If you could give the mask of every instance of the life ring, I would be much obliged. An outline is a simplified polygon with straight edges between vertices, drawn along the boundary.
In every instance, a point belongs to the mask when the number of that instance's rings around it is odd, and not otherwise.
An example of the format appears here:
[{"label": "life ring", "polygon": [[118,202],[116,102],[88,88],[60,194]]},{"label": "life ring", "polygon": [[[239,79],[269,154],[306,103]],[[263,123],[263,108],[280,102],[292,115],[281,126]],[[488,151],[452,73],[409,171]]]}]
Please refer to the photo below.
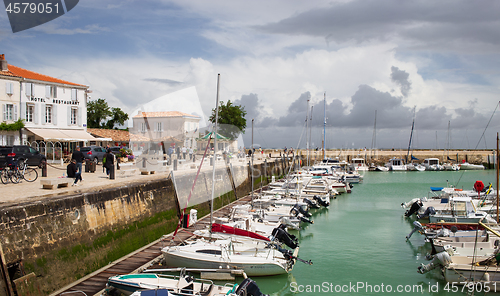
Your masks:
[{"label": "life ring", "polygon": [[474,185],[474,189],[476,192],[480,192],[484,189],[484,185],[482,181],[479,180],[475,182]]}]

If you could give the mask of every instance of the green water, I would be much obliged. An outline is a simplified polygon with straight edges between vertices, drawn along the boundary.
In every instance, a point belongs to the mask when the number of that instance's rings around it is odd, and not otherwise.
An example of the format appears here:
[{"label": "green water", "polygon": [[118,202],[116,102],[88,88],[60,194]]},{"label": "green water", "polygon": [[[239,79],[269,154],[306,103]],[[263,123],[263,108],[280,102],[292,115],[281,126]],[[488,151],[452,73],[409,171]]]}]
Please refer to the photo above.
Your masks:
[{"label": "green water", "polygon": [[[314,264],[308,265],[297,262],[292,272],[286,275],[255,279],[263,293],[274,295],[319,295],[332,294],[355,295],[379,295],[394,294],[417,295],[449,295],[444,289],[446,283],[437,269],[424,275],[417,273],[417,267],[422,263],[427,264],[425,254],[431,250],[421,234],[414,234],[409,243],[405,238],[413,227],[403,216],[404,211],[399,204],[413,198],[427,196],[430,186],[446,186],[448,182],[455,185],[460,178],[457,188],[471,189],[476,180],[482,180],[486,185],[490,182],[495,184],[495,170],[487,171],[441,172],[368,172],[364,174],[364,183],[355,184],[351,194],[345,194],[332,201],[329,208],[317,213],[313,217],[315,223],[300,231],[300,248],[299,257],[307,260],[311,259]],[[456,295],[465,295],[460,288]]]}]

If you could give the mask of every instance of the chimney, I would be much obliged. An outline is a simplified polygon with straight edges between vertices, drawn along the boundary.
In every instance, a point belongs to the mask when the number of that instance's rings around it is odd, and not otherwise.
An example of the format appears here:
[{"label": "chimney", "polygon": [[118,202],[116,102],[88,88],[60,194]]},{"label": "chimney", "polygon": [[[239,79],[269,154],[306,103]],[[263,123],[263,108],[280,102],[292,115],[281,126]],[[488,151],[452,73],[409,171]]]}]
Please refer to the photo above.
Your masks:
[{"label": "chimney", "polygon": [[3,71],[8,71],[8,64],[6,60],[5,59],[5,54],[0,54],[0,70]]}]

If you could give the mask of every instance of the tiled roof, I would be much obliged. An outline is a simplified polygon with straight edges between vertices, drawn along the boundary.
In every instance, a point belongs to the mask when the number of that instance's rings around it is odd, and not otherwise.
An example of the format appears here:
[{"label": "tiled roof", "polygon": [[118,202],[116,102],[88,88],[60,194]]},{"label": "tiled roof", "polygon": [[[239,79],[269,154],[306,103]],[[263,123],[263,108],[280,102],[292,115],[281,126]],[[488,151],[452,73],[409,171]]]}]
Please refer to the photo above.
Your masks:
[{"label": "tiled roof", "polygon": [[133,117],[133,118],[152,117],[187,117],[200,118],[199,116],[185,113],[178,111],[165,111],[161,112],[141,112],[141,113],[134,116]]},{"label": "tiled roof", "polygon": [[[70,82],[60,79],[41,74],[21,68],[8,64],[8,72],[10,72],[15,76],[22,77],[26,79],[30,79],[34,80],[50,82],[64,84],[76,86],[87,87],[89,86],[74,83]],[[6,71],[2,71],[3,74]]]},{"label": "tiled roof", "polygon": [[114,140],[112,141],[123,142],[128,142],[130,138],[129,131],[110,129],[109,129],[87,128],[87,132],[91,134],[96,137],[105,138],[110,138]]},{"label": "tiled roof", "polygon": [[16,77],[20,77],[16,75],[10,71],[0,71],[0,76],[5,76]]}]

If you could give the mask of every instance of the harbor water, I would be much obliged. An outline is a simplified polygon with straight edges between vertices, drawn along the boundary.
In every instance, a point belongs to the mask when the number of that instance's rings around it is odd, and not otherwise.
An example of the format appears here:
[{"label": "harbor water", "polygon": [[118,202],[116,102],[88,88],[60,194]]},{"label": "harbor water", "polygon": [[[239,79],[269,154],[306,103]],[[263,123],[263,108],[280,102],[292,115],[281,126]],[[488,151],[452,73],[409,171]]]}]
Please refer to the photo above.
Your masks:
[{"label": "harbor water", "polygon": [[[300,231],[300,258],[313,261],[313,266],[297,262],[293,270],[287,275],[259,278],[255,278],[262,292],[271,295],[324,295],[331,294],[354,295],[383,295],[390,294],[413,295],[448,295],[451,291],[455,295],[467,295],[467,288],[447,286],[438,269],[423,275],[416,272],[420,263],[429,264],[424,255],[430,251],[430,245],[425,243],[423,235],[415,233],[408,242],[405,238],[413,228],[412,222],[404,217],[404,210],[399,205],[414,198],[427,196],[431,187],[446,187],[448,182],[458,188],[472,189],[475,181],[480,179],[485,185],[496,183],[495,170],[482,171],[433,172],[365,172],[363,183],[355,184],[351,194],[344,194],[332,200],[329,208],[313,214],[314,224]],[[483,295],[475,291],[475,295]]]}]

